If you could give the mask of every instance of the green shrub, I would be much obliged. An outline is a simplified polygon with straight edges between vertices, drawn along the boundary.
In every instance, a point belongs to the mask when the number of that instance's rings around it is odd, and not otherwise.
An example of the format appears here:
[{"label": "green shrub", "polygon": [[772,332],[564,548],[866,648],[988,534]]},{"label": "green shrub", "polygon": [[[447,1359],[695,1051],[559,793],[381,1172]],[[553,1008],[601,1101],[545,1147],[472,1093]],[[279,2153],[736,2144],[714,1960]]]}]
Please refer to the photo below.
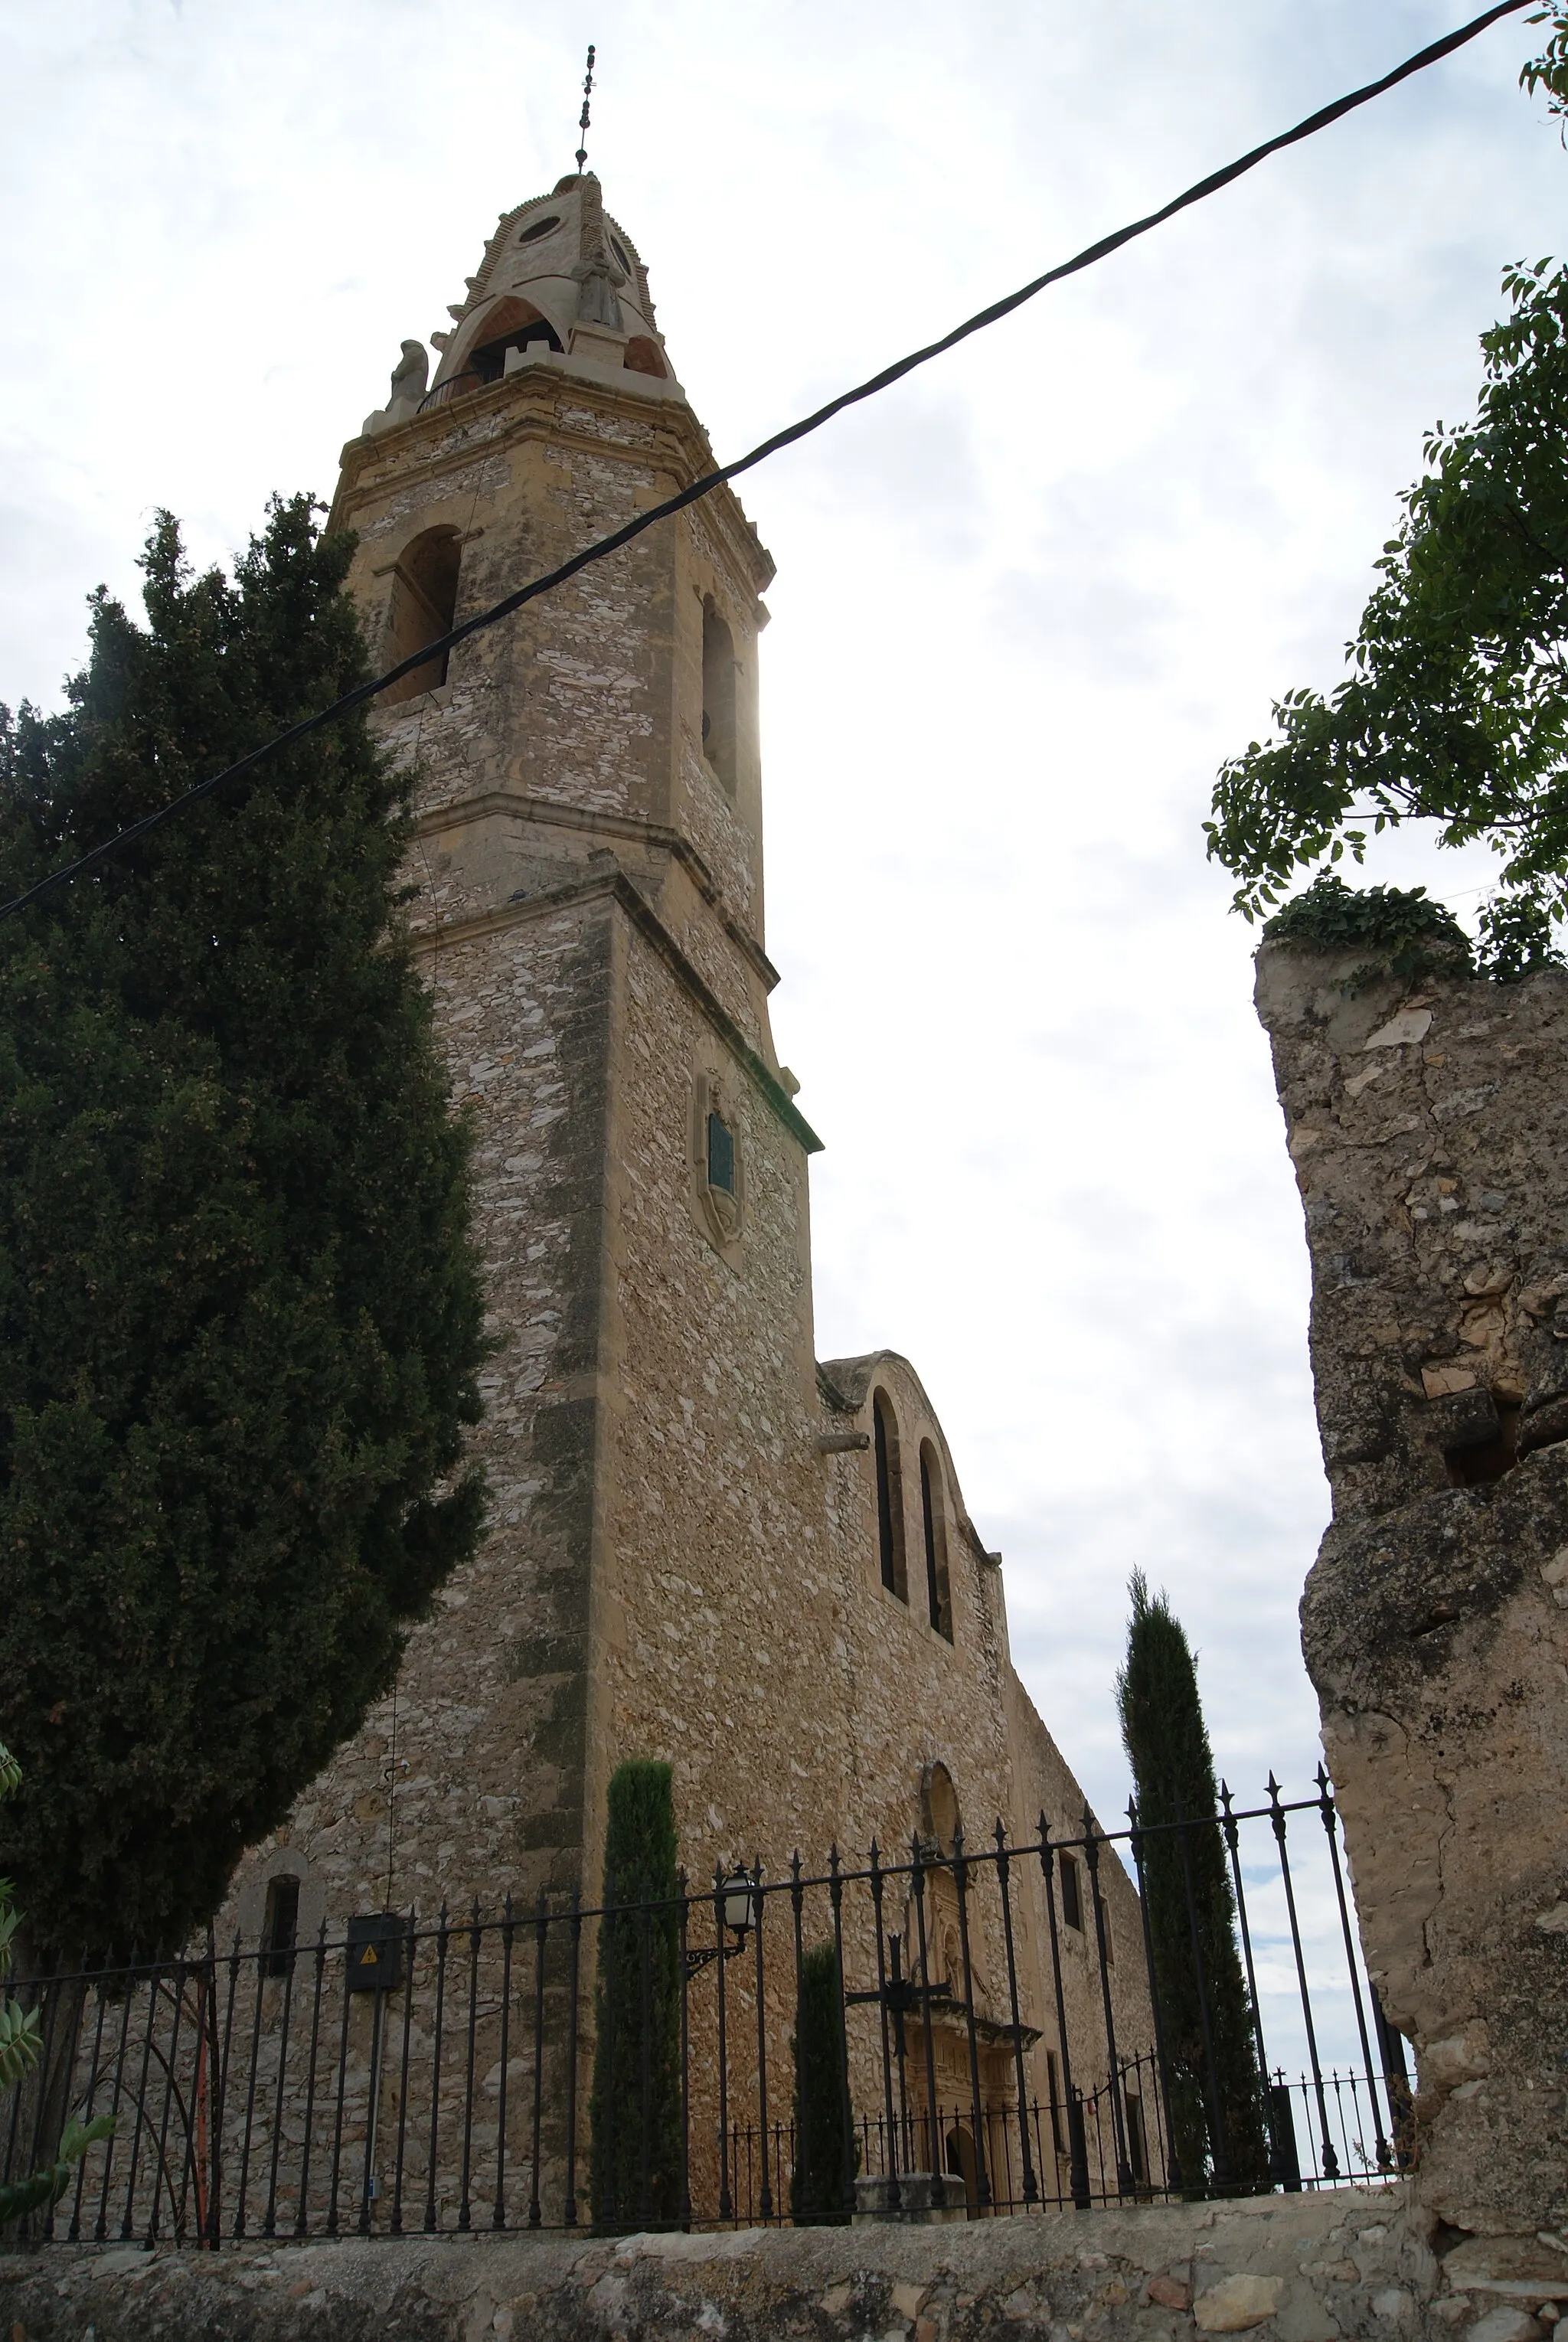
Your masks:
[{"label": "green shrub", "polygon": [[1353,991],[1384,972],[1412,982],[1439,968],[1452,974],[1473,973],[1473,960],[1470,941],[1448,908],[1427,896],[1423,887],[1350,889],[1333,871],[1324,871],[1303,892],[1265,922],[1262,932],[1266,940],[1325,950],[1363,949],[1372,956],[1344,980],[1344,989]]},{"label": "green shrub", "polygon": [[671,2224],[679,2217],[681,2199],[680,1986],[679,1891],[671,1768],[667,1763],[633,1759],[617,1766],[609,1785],[595,1999],[595,2048],[590,2108],[589,2194],[594,2227],[614,2232]]},{"label": "green shrub", "polygon": [[829,1940],[806,1950],[802,1958],[793,2046],[794,2063],[794,2166],[791,2187],[791,2211],[796,2225],[841,2225],[849,2220],[858,2155],[850,2125],[844,2074],[841,1978],[836,1946]]}]

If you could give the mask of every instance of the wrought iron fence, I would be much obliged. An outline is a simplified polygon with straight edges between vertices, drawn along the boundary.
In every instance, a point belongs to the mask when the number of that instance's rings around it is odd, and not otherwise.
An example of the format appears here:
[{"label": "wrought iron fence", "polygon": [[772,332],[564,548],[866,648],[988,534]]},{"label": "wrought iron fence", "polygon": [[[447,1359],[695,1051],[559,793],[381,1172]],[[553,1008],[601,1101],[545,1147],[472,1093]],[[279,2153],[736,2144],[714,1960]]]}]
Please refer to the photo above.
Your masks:
[{"label": "wrought iron fence", "polygon": [[[35,1977],[13,1987],[39,2009],[44,2055],[6,2115],[0,2177],[37,2167],[71,2117],[115,2116],[114,2137],[92,2149],[42,2231],[53,2237],[194,2240],[598,2225],[616,2228],[787,2222],[814,2151],[794,2077],[803,1963],[814,1945],[832,1957],[839,2199],[810,2217],[850,2217],[857,2203],[939,2200],[966,2214],[1319,2186],[1397,2175],[1412,2156],[1410,2080],[1357,1952],[1330,1787],[1320,1769],[1316,1796],[1287,1804],[1271,1775],[1266,1805],[1146,1828],[1105,1833],[1086,1814],[1079,1829],[1011,1844],[999,1822],[989,1846],[916,1838],[898,1862],[873,1845],[866,1865],[767,1877],[756,1864],[667,1902],[604,1908],[541,1897],[530,1908],[365,1914],[301,1944],[275,1927],[266,1941]],[[1205,1972],[1195,1878],[1216,1851],[1230,1885],[1242,2037],[1224,2034],[1223,1977]],[[594,2038],[633,2043],[631,2072],[594,2071]],[[1172,1878],[1182,1880],[1193,1957],[1182,1967],[1180,1902],[1171,1910]],[[602,1945],[618,1929],[620,1983],[596,1977]],[[1151,1912],[1150,1870],[1163,1865],[1164,1908]],[[605,2141],[614,2124],[632,2144],[618,2158]]]}]

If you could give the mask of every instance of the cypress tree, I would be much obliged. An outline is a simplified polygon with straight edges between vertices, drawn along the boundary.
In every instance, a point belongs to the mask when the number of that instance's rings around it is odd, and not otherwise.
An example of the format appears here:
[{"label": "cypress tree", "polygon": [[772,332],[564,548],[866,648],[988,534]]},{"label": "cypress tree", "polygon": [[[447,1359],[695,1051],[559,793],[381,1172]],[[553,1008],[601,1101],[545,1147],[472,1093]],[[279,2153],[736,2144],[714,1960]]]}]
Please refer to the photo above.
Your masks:
[{"label": "cypress tree", "polygon": [[806,1949],[802,1956],[793,2047],[794,2065],[794,2163],[791,2187],[791,2210],[795,2225],[842,2225],[849,2221],[857,2157],[852,2135],[845,2131],[846,2097],[843,2065],[841,1977],[836,1945],[830,1940]]},{"label": "cypress tree", "polygon": [[680,1949],[676,1837],[670,1765],[656,1760],[626,1760],[618,1766],[610,1779],[597,1958],[589,2187],[594,2225],[603,2230],[633,2230],[677,2221],[681,2204]]},{"label": "cypress tree", "polygon": [[[240,1851],[272,1828],[394,1677],[407,1628],[479,1536],[483,1491],[462,1464],[462,1426],[477,1419],[483,1297],[468,1230],[466,1130],[451,1116],[427,999],[396,923],[408,788],[355,713],[197,803],[0,927],[0,1733],[25,1765],[22,1790],[0,1815],[0,1865],[25,1876],[34,1948],[67,1954],[181,1943],[216,1909]],[[94,599],[90,658],[58,716],[0,712],[0,892],[8,897],[353,686],[366,672],[358,617],[342,589],[353,541],[319,535],[309,498],[277,501],[232,575],[191,574],[173,517],[162,515],[144,555],[145,627],[103,591]]]},{"label": "cypress tree", "polygon": [[1142,1838],[1143,1885],[1165,2050],[1171,2133],[1184,2190],[1199,2194],[1220,2183],[1227,2192],[1248,2192],[1270,2186],[1263,2077],[1259,2068],[1249,2000],[1236,1941],[1234,1900],[1218,1814],[1217,1787],[1191,1647],[1164,1594],[1152,1596],[1142,1571],[1131,1579],[1132,1607],[1126,1658],[1116,1685],[1124,1743],[1133,1770]]}]

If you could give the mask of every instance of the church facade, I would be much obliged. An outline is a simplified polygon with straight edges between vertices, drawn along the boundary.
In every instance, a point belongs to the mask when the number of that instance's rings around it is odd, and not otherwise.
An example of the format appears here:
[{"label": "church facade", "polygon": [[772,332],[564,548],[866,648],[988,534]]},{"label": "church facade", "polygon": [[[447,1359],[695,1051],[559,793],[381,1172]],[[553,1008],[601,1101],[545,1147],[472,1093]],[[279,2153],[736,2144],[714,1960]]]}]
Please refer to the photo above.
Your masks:
[{"label": "church facade", "polygon": [[[459,1101],[475,1126],[477,1216],[496,1347],[484,1372],[489,1533],[410,1640],[399,1681],[272,1839],[246,1856],[228,1917],[250,1937],[286,1890],[301,1938],[361,1913],[597,1895],[607,1779],[624,1756],[671,1763],[683,1858],[694,1883],[737,1864],[863,1864],[874,1840],[896,1862],[917,1835],[940,1853],[961,1818],[969,1846],[1081,1829],[1084,1799],[1011,1665],[1001,1568],[969,1515],[948,1443],[913,1366],[889,1352],[819,1363],[813,1333],[808,1161],[819,1146],[770,1036],[756,675],[773,565],[733,493],[724,487],[408,679],[375,719],[386,746],[418,772],[411,919]],[[423,350],[407,344],[390,401],[345,447],[331,525],[358,536],[351,585],[385,666],[711,470],[714,457],[657,330],[644,264],[585,174],[500,220],[427,385]],[[1098,2024],[1104,1981],[1082,1918],[1057,1991],[1039,1865],[1018,1867],[1015,1949],[1033,2087],[1045,2094],[1062,2006]],[[1127,2050],[1149,2047],[1136,1896],[1109,1849],[1100,1874]]]}]

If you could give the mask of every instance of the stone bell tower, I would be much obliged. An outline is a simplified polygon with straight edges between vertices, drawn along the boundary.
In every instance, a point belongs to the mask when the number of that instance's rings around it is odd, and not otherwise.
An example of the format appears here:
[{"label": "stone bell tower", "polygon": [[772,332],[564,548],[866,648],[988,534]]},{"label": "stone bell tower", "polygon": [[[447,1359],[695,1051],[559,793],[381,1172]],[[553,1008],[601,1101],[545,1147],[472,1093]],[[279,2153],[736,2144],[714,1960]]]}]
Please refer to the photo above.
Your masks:
[{"label": "stone bell tower", "polygon": [[[478,1220],[498,1350],[484,1373],[490,1536],[411,1645],[398,1689],[313,1789],[260,1868],[298,1867],[301,1927],[350,1908],[568,1889],[583,1877],[606,1769],[621,1753],[674,1753],[649,1700],[689,1716],[724,1694],[712,1665],[689,1690],[661,1673],[703,1607],[698,1581],[721,1524],[731,1568],[748,1577],[778,1538],[767,1476],[822,1474],[807,1429],[819,1411],[811,1337],[805,1164],[815,1140],[774,1056],[765,1003],[777,976],[764,953],[756,655],[773,565],[733,495],[723,491],[408,680],[377,721],[387,746],[419,770],[413,919],[460,1101],[475,1121]],[[359,536],[351,582],[376,656],[387,665],[713,467],[712,450],[664,354],[641,258],[586,174],[500,219],[427,384],[422,345],[406,343],[389,403],[345,449],[332,524]],[[759,1482],[752,1444],[764,1422],[778,1451]],[[651,1557],[655,1545],[676,1567],[667,1585]]]},{"label": "stone bell tower", "polygon": [[[1000,1572],[967,1515],[945,1438],[913,1368],[888,1351],[818,1366],[813,1342],[807,1161],[818,1145],[774,1051],[766,1002],[776,976],[764,949],[756,656],[772,565],[733,494],[722,488],[409,678],[375,719],[386,746],[418,774],[411,918],[458,1099],[475,1126],[476,1216],[496,1347],[484,1372],[486,1541],[410,1638],[400,1679],[268,1842],[245,1857],[226,1922],[251,1935],[283,1897],[302,1936],[364,1912],[596,1893],[606,1779],[624,1756],[671,1762],[682,1854],[695,1881],[737,1861],[902,1845],[931,1824],[931,1781],[948,1780],[977,1827],[1029,1835],[1042,1805],[1064,1817],[1084,1801],[1011,1667]],[[590,175],[574,175],[498,222],[427,386],[424,346],[406,343],[389,401],[346,447],[332,522],[358,537],[351,577],[377,659],[389,666],[714,467],[657,327],[643,262]]]}]

